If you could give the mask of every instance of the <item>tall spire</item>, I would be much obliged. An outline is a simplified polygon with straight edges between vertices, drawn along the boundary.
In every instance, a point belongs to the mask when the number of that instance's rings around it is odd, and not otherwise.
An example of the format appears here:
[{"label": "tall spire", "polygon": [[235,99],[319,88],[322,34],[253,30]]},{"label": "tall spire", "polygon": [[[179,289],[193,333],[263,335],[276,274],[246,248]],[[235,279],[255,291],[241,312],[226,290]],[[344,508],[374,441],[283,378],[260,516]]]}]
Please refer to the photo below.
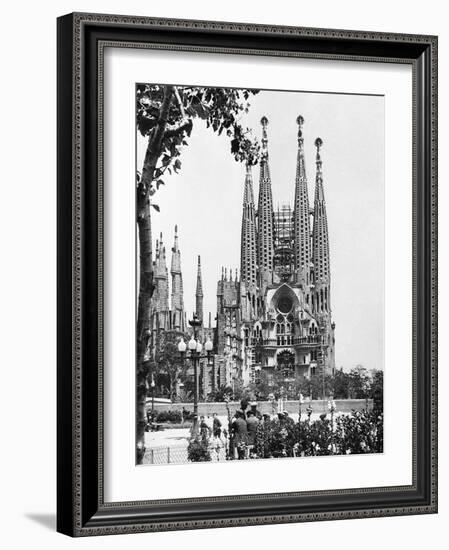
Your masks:
[{"label": "tall spire", "polygon": [[201,267],[201,263],[200,256],[198,256],[197,280],[196,291],[196,310],[195,312],[199,320],[202,322],[203,318],[203,297],[202,282]]},{"label": "tall spire", "polygon": [[256,216],[255,211],[253,189],[251,165],[247,162],[246,169],[246,174],[244,190],[241,235],[241,280],[249,284],[256,285],[257,273],[257,269],[256,242],[257,238],[256,227]]},{"label": "tall spire", "polygon": [[298,130],[298,146],[295,188],[294,207],[294,259],[297,281],[305,286],[310,284],[309,278],[311,254],[310,231],[308,189],[305,165],[304,148],[304,141],[302,129],[304,123],[304,119],[300,114],[297,118]]},{"label": "tall spire", "polygon": [[171,293],[171,306],[175,328],[181,328],[182,324],[182,312],[184,308],[183,297],[183,284],[181,266],[181,254],[179,249],[177,225],[175,225],[174,240],[174,244],[172,248],[171,269],[172,292]]},{"label": "tall spire", "polygon": [[314,277],[315,311],[319,314],[330,312],[330,268],[329,247],[328,228],[325,199],[323,186],[322,163],[320,151],[323,143],[321,139],[317,137],[315,144],[317,150],[316,155],[316,180],[314,206],[313,239],[313,253]]},{"label": "tall spire", "polygon": [[271,182],[268,160],[268,141],[267,132],[268,120],[265,116],[261,118],[262,132],[262,148],[260,164],[260,175],[258,205],[258,223],[257,248],[258,264],[262,279],[267,282],[273,268],[274,245],[273,240],[273,208]]},{"label": "tall spire", "polygon": [[163,241],[162,234],[161,232],[159,241],[156,245],[157,255],[154,263],[155,295],[154,301],[156,311],[169,311],[169,306],[168,299],[169,301],[168,276],[168,272],[166,262],[166,256],[165,247]]}]

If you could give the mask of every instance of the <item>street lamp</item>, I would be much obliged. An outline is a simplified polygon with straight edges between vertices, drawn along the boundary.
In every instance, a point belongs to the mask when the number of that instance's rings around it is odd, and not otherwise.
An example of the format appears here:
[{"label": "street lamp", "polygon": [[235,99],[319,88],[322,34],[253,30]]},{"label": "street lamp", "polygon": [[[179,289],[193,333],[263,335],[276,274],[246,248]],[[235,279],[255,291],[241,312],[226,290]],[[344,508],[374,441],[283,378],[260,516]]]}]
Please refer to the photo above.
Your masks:
[{"label": "street lamp", "polygon": [[181,360],[184,361],[186,354],[187,347],[189,351],[189,358],[193,361],[194,373],[194,416],[193,433],[198,433],[198,366],[201,358],[206,357],[209,361],[213,349],[213,345],[209,337],[205,344],[206,355],[202,355],[203,345],[197,337],[197,329],[201,326],[201,322],[198,318],[196,314],[194,314],[193,319],[188,323],[193,327],[193,332],[187,346],[182,338],[178,344],[178,350],[181,356]]},{"label": "street lamp", "polygon": [[154,418],[154,408],[155,388],[155,384],[154,375],[152,374],[151,384],[152,392],[152,422]]},{"label": "street lamp", "polygon": [[213,348],[213,345],[212,340],[211,342],[209,335],[205,343],[205,350],[209,355],[212,350]]}]

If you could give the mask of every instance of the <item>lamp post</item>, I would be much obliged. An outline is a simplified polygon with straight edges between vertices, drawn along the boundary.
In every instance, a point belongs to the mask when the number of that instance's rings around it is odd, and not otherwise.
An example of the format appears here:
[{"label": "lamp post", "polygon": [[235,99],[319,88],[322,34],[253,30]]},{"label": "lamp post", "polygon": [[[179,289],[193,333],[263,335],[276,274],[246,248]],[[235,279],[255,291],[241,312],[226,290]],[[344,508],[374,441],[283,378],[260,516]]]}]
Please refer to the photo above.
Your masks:
[{"label": "lamp post", "polygon": [[154,374],[152,374],[151,384],[152,392],[152,415],[151,417],[153,422],[154,416],[154,408],[155,390],[155,385]]},{"label": "lamp post", "polygon": [[299,393],[299,408],[298,412],[299,416],[298,419],[298,423],[300,422],[302,414],[302,405],[304,402],[304,398],[302,394],[303,393]]},{"label": "lamp post", "polygon": [[331,394],[328,401],[328,409],[330,413],[331,417],[331,434],[332,432],[331,439],[331,454],[334,454],[335,450],[334,437],[334,414],[336,410],[336,405],[332,394]]},{"label": "lamp post", "polygon": [[207,357],[208,361],[209,361],[213,347],[212,341],[208,338],[204,345],[206,355],[202,354],[203,349],[203,345],[197,337],[197,329],[201,326],[201,322],[198,318],[196,314],[194,314],[193,319],[189,323],[193,329],[193,333],[187,345],[182,337],[178,345],[178,350],[181,356],[181,360],[184,361],[188,346],[189,358],[193,361],[194,373],[194,415],[193,432],[195,435],[198,431],[198,366],[201,358]]}]

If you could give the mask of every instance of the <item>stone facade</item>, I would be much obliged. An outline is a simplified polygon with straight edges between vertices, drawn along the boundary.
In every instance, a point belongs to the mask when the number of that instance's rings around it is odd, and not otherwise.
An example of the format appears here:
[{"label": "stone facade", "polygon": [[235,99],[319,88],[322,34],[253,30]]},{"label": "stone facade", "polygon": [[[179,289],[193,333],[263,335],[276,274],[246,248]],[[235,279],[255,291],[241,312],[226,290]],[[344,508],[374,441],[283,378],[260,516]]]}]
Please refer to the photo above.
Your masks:
[{"label": "stone facade", "polygon": [[240,280],[224,269],[217,286],[217,323],[215,333],[215,341],[218,357],[225,366],[226,385],[232,386],[240,380],[245,385],[257,380],[263,370],[269,380],[279,371],[286,382],[320,373],[333,374],[335,367],[335,325],[332,321],[330,294],[330,270],[329,241],[321,156],[322,139],[316,139],[316,174],[314,207],[310,209],[305,162],[303,130],[304,120],[300,115],[297,119],[298,129],[298,148],[293,207],[284,205],[275,211],[273,207],[272,185],[269,166],[267,119],[262,117],[262,149],[260,165],[258,208],[256,213],[251,167],[247,166],[244,186],[242,219]]},{"label": "stone facade", "polygon": [[[178,343],[182,337],[187,342],[192,334],[193,329],[189,324],[184,307],[183,280],[181,265],[181,253],[178,241],[178,229],[175,225],[174,243],[172,249],[170,276],[170,281],[167,265],[167,258],[165,245],[161,234],[155,245],[155,255],[153,263],[154,283],[154,289],[151,301],[150,318],[150,332],[147,346],[146,359],[152,362],[157,362],[167,343]],[[208,394],[217,388],[216,384],[220,382],[219,368],[221,363],[212,356],[209,360],[205,357],[201,358],[198,367],[198,395],[200,399],[206,398]],[[197,329],[196,335],[203,343],[209,338],[214,340],[214,330],[211,324],[211,314],[209,314],[209,323],[208,327],[203,321],[203,294],[200,256],[198,257],[197,280],[195,298],[195,314],[202,324]],[[186,375],[193,382],[194,370],[190,362],[186,361],[187,368]],[[182,397],[182,388],[177,381],[174,386],[177,397]],[[221,373],[221,379],[225,380],[225,374],[222,366]],[[162,393],[161,387],[158,393]]]}]

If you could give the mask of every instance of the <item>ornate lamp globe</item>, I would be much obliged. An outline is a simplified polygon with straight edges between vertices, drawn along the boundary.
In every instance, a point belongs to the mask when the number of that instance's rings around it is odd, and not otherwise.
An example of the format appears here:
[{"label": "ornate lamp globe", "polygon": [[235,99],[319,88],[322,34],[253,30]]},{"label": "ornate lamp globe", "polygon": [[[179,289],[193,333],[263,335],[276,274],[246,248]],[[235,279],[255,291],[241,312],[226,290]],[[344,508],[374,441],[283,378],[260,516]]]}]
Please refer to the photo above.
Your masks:
[{"label": "ornate lamp globe", "polygon": [[205,343],[205,351],[207,352],[211,352],[213,348],[213,344],[209,336],[207,340]]},{"label": "ornate lamp globe", "polygon": [[201,353],[203,347],[201,343],[201,342],[198,341],[197,346],[196,344],[196,349],[197,353]]},{"label": "ornate lamp globe", "polygon": [[178,344],[178,350],[180,353],[184,353],[186,350],[187,346],[183,338],[182,337]]},{"label": "ornate lamp globe", "polygon": [[194,351],[196,349],[197,345],[197,343],[193,336],[192,336],[190,340],[189,341],[188,346],[190,351]]}]

